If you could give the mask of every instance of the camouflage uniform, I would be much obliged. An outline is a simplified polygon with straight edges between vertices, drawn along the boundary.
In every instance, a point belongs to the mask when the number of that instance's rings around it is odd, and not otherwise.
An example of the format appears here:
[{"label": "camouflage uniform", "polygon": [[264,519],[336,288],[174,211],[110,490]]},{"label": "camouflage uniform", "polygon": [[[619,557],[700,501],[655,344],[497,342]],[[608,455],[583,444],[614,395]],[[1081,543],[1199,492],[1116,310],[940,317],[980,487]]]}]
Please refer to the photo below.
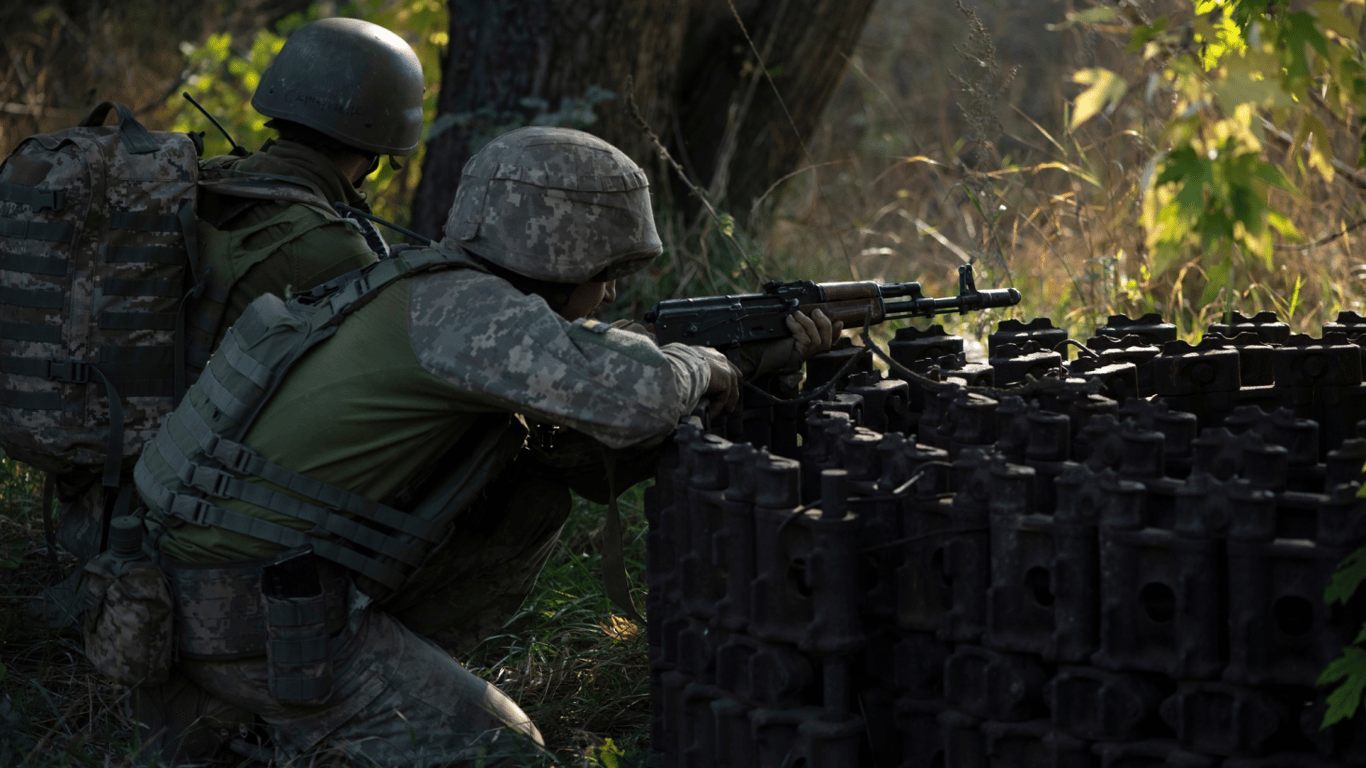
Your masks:
[{"label": "camouflage uniform", "polygon": [[[487,164],[483,150],[467,167],[462,192],[470,197],[470,172],[489,174],[480,184],[527,184],[518,168],[535,167],[527,199],[506,188],[479,194],[484,227],[447,226],[448,238],[438,246],[450,261],[446,269],[400,278],[342,321],[335,334],[304,354],[270,394],[241,440],[260,459],[391,508],[408,509],[440,479],[463,476],[482,493],[452,519],[447,531],[397,593],[355,576],[348,595],[350,622],[336,632],[330,654],[332,693],[323,705],[286,704],[271,696],[267,661],[261,657],[180,659],[179,670],[215,697],[255,712],[271,726],[278,760],[292,760],[308,750],[330,750],[365,765],[463,762],[516,755],[541,741],[538,732],[513,701],[468,673],[434,643],[464,649],[505,622],[529,593],[569,513],[571,487],[601,499],[602,473],[582,472],[582,461],[553,461],[541,446],[523,445],[532,427],[555,424],[592,439],[590,453],[657,444],[708,390],[712,368],[701,350],[674,344],[658,347],[650,338],[589,320],[568,321],[497,271],[507,263],[482,236],[514,231],[554,269],[537,277],[571,285],[630,271],[659,253],[643,174],[610,145],[574,132],[546,129],[548,143],[517,162]],[[189,524],[158,507],[155,494],[144,488],[152,519],[166,526],[159,548],[170,568],[254,563],[281,551],[281,544],[221,527]],[[253,599],[226,586],[217,594],[173,576],[182,606],[182,633],[213,639],[231,632],[233,607]],[[310,522],[236,498],[213,496],[211,504],[247,519],[317,533]],[[174,484],[160,448],[145,453],[140,467]],[[277,491],[283,488],[247,474],[245,483]]]},{"label": "camouflage uniform", "polygon": [[[417,276],[395,284],[343,323],[337,333],[298,363],[269,401],[244,442],[268,460],[383,503],[397,503],[433,472],[460,471],[451,449],[468,436],[493,429],[522,430],[520,420],[490,422],[489,415],[516,413],[542,422],[565,425],[618,449],[658,438],[698,401],[709,380],[707,364],[694,349],[680,345],[657,347],[645,337],[590,322],[567,323],[536,297],[523,294],[470,259],[466,268]],[[360,635],[333,658],[336,692],[326,707],[291,707],[267,701],[262,660],[180,663],[183,671],[215,696],[251,709],[273,726],[281,761],[321,743],[343,747],[379,765],[398,765],[416,759],[460,760],[477,741],[474,737],[504,725],[528,735],[536,731],[509,699],[471,676],[394,616],[451,645],[466,647],[504,622],[525,598],[553,546],[569,509],[568,485],[526,451],[505,475],[516,483],[490,484],[483,500],[459,518],[450,538],[419,573],[422,587],[396,597],[383,611],[371,606],[358,610]],[[241,562],[273,553],[281,547],[224,529],[185,525],[169,516],[160,551],[177,562]],[[301,522],[240,501],[224,500],[220,505],[298,529]],[[417,746],[406,747],[409,724],[420,736]],[[417,702],[445,702],[446,709],[418,708]]]}]

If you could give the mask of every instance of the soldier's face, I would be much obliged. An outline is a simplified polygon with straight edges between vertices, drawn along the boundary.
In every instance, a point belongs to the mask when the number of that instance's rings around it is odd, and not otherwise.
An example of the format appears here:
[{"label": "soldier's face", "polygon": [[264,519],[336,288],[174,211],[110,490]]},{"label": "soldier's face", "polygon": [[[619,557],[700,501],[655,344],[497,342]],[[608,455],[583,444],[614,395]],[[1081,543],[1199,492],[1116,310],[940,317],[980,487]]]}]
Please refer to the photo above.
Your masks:
[{"label": "soldier's face", "polygon": [[571,321],[589,317],[604,303],[612,303],[616,297],[615,280],[602,282],[590,282],[579,285],[571,294],[569,300],[559,313],[564,319]]}]

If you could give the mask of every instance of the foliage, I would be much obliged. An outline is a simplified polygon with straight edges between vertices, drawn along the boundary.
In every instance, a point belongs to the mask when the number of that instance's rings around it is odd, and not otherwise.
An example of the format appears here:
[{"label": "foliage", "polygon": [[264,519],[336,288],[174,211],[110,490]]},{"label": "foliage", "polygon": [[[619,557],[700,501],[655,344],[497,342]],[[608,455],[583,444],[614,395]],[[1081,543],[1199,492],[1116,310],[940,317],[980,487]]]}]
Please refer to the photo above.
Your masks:
[{"label": "foliage", "polygon": [[[1363,692],[1366,688],[1366,647],[1366,626],[1364,624],[1353,643],[1344,648],[1342,656],[1330,663],[1317,680],[1319,686],[1338,685],[1327,697],[1328,707],[1321,726],[1326,728],[1340,721],[1354,717],[1360,706]],[[1351,600],[1366,577],[1366,548],[1359,548],[1343,559],[1325,591],[1325,600],[1328,604],[1339,603],[1345,605]]]},{"label": "foliage", "polygon": [[[1171,112],[1147,137],[1156,149],[1143,174],[1143,222],[1150,278],[1177,283],[1186,272],[1199,271],[1205,282],[1196,302],[1180,308],[1196,318],[1222,293],[1227,306],[1259,278],[1276,274],[1275,233],[1286,243],[1304,240],[1276,191],[1299,197],[1302,184],[1335,180],[1333,125],[1347,131],[1366,109],[1366,62],[1357,33],[1363,9],[1361,0],[1315,2],[1292,14],[1280,0],[1197,0],[1191,20],[1178,25],[1170,16],[1128,25],[1130,50],[1141,53],[1146,65],[1143,89],[1146,105],[1166,103]],[[1071,127],[1112,112],[1137,89],[1108,69],[1089,69],[1076,75],[1088,87],[1076,98]],[[1122,20],[1119,9],[1095,8],[1085,20],[1078,15],[1072,21],[1111,25]],[[1279,139],[1291,149],[1278,159],[1269,144]]]},{"label": "foliage", "polygon": [[[283,20],[275,30],[262,29],[250,40],[236,40],[227,32],[212,33],[202,44],[186,42],[181,45],[190,75],[185,89],[228,129],[238,144],[253,151],[275,134],[265,124],[268,119],[251,109],[250,99],[262,75],[293,30],[324,15],[325,4],[318,3]],[[427,86],[423,102],[424,125],[431,125],[435,115],[441,71],[441,51],[448,41],[446,3],[441,0],[353,0],[336,6],[335,15],[366,20],[396,31],[413,47],[421,63]],[[366,182],[371,206],[379,216],[401,224],[409,219],[409,198],[418,183],[425,141],[413,154],[401,160],[401,169],[383,161]],[[174,131],[205,130],[206,156],[227,154],[231,143],[177,92],[165,105],[174,117]]]}]

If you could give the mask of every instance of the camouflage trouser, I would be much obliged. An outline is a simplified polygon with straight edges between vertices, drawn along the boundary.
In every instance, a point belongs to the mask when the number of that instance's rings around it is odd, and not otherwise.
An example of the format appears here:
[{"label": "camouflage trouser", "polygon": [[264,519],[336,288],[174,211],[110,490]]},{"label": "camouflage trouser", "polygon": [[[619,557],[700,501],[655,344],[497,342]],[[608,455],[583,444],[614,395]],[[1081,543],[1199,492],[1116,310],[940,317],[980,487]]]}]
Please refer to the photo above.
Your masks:
[{"label": "camouflage trouser", "polygon": [[557,542],[572,507],[568,488],[557,480],[521,475],[513,470],[491,485],[483,499],[457,521],[456,530],[443,542],[413,579],[411,588],[387,601],[384,608],[408,627],[458,656],[507,623],[526,599]]},{"label": "camouflage trouser", "polygon": [[503,760],[520,765],[538,756],[542,742],[538,730],[511,699],[462,667],[450,655],[372,606],[364,606],[364,597],[354,600],[349,638],[333,653],[333,692],[327,705],[315,706],[280,704],[268,693],[268,670],[265,658],[218,662],[180,661],[179,669],[207,692],[229,704],[255,713],[270,726],[277,764],[300,758],[299,764],[331,764],[334,760],[358,766],[413,766],[494,765]]},{"label": "camouflage trouser", "polygon": [[432,555],[403,594],[389,600],[381,610],[353,592],[351,625],[344,645],[333,652],[333,692],[326,706],[282,705],[269,694],[267,661],[261,658],[224,662],[180,661],[179,670],[215,697],[259,715],[271,728],[277,762],[339,759],[364,766],[491,765],[504,758],[516,765],[536,761],[542,742],[539,732],[514,701],[458,664],[450,653],[466,650],[507,622],[524,601],[554,547],[571,507],[568,489],[563,484],[510,471],[488,488],[481,500],[460,517],[454,532]]}]

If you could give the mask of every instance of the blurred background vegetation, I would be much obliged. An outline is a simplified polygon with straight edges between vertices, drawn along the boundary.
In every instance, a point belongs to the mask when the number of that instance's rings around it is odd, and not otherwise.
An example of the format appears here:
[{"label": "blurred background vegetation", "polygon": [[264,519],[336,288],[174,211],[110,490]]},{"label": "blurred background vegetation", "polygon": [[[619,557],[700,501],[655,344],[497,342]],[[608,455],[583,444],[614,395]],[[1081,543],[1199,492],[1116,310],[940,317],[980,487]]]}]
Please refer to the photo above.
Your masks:
[{"label": "blurred background vegetation", "polygon": [[[581,127],[628,147],[653,178],[665,255],[648,271],[625,282],[610,317],[637,317],[659,298],[754,290],[766,278],[919,280],[936,296],[954,292],[957,265],[974,262],[980,286],[1017,286],[1026,298],[1020,307],[947,322],[951,329],[982,340],[1004,317],[1046,317],[1083,339],[1110,314],[1157,311],[1194,339],[1225,310],[1274,310],[1298,332],[1314,334],[1340,311],[1361,311],[1366,257],[1357,247],[1365,221],[1362,118],[1366,113],[1361,0],[885,0],[833,3],[824,0],[577,3],[574,17],[502,18],[494,31],[478,22],[500,4],[489,0],[223,0],[194,4],[157,0],[112,4],[68,1],[6,4],[0,11],[5,69],[0,71],[0,146],[10,150],[26,135],[73,125],[100,99],[126,102],[153,129],[206,131],[210,155],[229,145],[179,94],[190,91],[249,149],[269,136],[248,101],[260,74],[290,32],[318,16],[359,16],[391,28],[413,44],[428,76],[427,119],[432,155],[381,167],[367,186],[378,213],[433,234],[460,160],[502,130],[534,122]],[[612,621],[592,576],[601,510],[582,503],[562,549],[517,630],[484,644],[468,662],[526,703],[563,754],[605,761],[641,739],[645,649],[634,629]],[[80,763],[81,722],[118,719],[116,695],[68,675],[80,654],[34,634],[16,610],[44,577],[37,523],[39,477],[5,460],[0,471],[0,576],[10,575],[0,606],[0,744],[0,767],[40,758]],[[774,45],[785,25],[842,9],[850,27],[819,68],[803,67],[800,49]],[[717,78],[698,58],[729,77],[721,98],[698,96],[674,112],[660,107],[671,92],[700,93]],[[498,79],[497,55],[542,64],[523,79]],[[628,35],[564,39],[620,17]],[[660,142],[657,147],[628,110],[628,92]],[[766,121],[764,131],[731,130],[749,114]],[[662,146],[687,169],[685,180],[659,154]],[[500,7],[556,6],[556,0],[518,0]],[[65,659],[67,679],[47,676],[55,658]],[[799,101],[804,89],[820,90],[818,105]],[[719,134],[719,148],[687,137]],[[768,157],[782,143],[787,160]]]}]

